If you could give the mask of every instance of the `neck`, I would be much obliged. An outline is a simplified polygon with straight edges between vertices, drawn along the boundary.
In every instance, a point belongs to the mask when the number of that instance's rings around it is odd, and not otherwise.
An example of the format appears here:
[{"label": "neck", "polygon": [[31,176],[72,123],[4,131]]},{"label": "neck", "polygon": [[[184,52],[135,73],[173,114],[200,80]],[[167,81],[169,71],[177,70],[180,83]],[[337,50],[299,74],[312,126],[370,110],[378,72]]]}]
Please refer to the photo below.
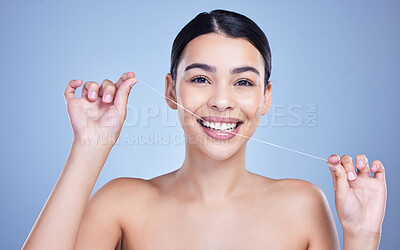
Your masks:
[{"label": "neck", "polygon": [[185,192],[193,198],[205,201],[213,201],[226,199],[236,194],[241,193],[248,183],[249,178],[249,173],[245,166],[245,153],[246,145],[245,143],[241,149],[236,153],[230,157],[223,160],[219,160],[211,158],[199,150],[193,149],[191,145],[186,145],[185,158],[181,168],[177,170],[175,175],[179,184]]}]

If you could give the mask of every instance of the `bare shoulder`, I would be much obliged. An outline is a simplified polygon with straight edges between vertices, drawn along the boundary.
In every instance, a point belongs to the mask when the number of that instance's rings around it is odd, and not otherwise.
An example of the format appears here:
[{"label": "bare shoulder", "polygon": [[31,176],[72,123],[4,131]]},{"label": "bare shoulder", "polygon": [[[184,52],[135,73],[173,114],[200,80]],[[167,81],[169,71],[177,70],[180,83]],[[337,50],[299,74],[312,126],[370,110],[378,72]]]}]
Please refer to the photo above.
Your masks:
[{"label": "bare shoulder", "polygon": [[293,209],[300,211],[306,212],[308,214],[313,214],[317,210],[326,209],[327,204],[327,200],[322,190],[316,185],[308,181],[299,179],[273,179],[265,177],[264,188],[268,194],[265,195],[265,197],[270,197],[277,203],[283,206],[288,210]]},{"label": "bare shoulder", "polygon": [[94,193],[90,199],[88,208],[92,208],[93,212],[100,213],[106,211],[110,211],[116,218],[120,216],[124,217],[124,207],[129,204],[131,205],[140,202],[140,198],[148,196],[153,190],[152,185],[149,181],[139,178],[123,177],[119,177],[109,181]]},{"label": "bare shoulder", "polygon": [[257,190],[264,190],[272,195],[272,194],[276,194],[280,196],[285,196],[286,198],[295,199],[299,198],[302,199],[309,199],[318,200],[326,198],[323,192],[317,185],[310,182],[304,180],[287,178],[288,179],[275,179],[252,173],[254,181],[257,185]]},{"label": "bare shoulder", "polygon": [[276,188],[281,191],[285,195],[297,200],[303,200],[308,202],[313,201],[317,202],[326,199],[324,194],[322,190],[316,185],[308,181],[299,179],[280,179],[276,181]]},{"label": "bare shoulder", "polygon": [[151,187],[147,181],[139,178],[129,178],[126,177],[114,179],[108,182],[93,194],[87,205],[82,219],[76,244],[76,249],[115,249],[116,246],[121,243],[123,231],[124,222],[131,217],[132,211],[135,207],[138,207],[142,199],[148,195],[145,194],[151,193]]},{"label": "bare shoulder", "polygon": [[276,180],[274,189],[279,195],[281,203],[280,205],[284,208],[286,216],[289,216],[293,224],[302,229],[304,236],[307,237],[309,244],[309,249],[339,249],[337,231],[329,205],[325,195],[321,189],[316,185],[308,181],[297,179],[279,179],[281,180]]},{"label": "bare shoulder", "polygon": [[101,189],[109,190],[109,191],[113,192],[117,191],[124,193],[124,191],[129,191],[129,189],[133,188],[137,188],[144,189],[140,191],[142,191],[150,188],[151,183],[147,180],[141,178],[127,177],[119,177],[111,180],[106,183]]},{"label": "bare shoulder", "polygon": [[141,178],[125,177],[119,177],[109,181],[100,188],[93,196],[94,197],[95,195],[104,197],[102,198],[108,201],[107,204],[116,204],[120,205],[120,202],[123,201],[135,200],[137,198],[144,197],[154,192],[154,185],[150,181]]},{"label": "bare shoulder", "polygon": [[129,214],[128,211],[141,206],[143,204],[147,204],[146,199],[150,198],[154,192],[154,186],[147,180],[139,178],[127,177],[119,177],[109,181],[96,191],[90,199],[88,208],[92,208],[91,210],[95,213],[103,213],[108,211],[108,213],[114,220],[119,222],[124,221]]}]

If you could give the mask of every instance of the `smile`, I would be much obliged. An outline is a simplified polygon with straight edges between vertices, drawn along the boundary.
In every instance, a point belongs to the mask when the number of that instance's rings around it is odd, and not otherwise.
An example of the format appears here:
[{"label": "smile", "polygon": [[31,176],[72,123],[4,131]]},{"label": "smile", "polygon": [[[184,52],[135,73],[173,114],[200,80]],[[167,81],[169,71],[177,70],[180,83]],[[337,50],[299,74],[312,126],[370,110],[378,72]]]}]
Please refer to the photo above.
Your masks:
[{"label": "smile", "polygon": [[209,116],[205,117],[202,117],[202,119],[197,119],[197,121],[201,126],[206,134],[214,139],[225,140],[233,138],[239,130],[240,126],[243,122],[236,118],[219,117],[213,116]]},{"label": "smile", "polygon": [[223,132],[232,131],[237,127],[238,123],[228,123],[212,122],[204,121],[200,120],[201,124],[202,125],[207,128],[221,131]]}]

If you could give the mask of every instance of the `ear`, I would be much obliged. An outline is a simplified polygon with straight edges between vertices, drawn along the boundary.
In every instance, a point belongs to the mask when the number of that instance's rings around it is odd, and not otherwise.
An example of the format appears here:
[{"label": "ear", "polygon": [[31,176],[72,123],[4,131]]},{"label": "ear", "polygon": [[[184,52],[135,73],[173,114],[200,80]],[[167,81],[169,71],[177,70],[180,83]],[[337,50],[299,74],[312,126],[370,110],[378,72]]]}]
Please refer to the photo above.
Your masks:
[{"label": "ear", "polygon": [[272,83],[273,82],[269,81],[268,82],[269,85],[265,91],[264,96],[264,101],[262,109],[262,111],[261,115],[263,115],[267,114],[270,108],[271,104],[271,97]]},{"label": "ear", "polygon": [[172,79],[172,75],[169,73],[168,73],[165,78],[165,99],[169,107],[175,110],[177,109],[177,105],[175,103],[168,99],[169,98],[176,102],[177,102],[175,84]]}]

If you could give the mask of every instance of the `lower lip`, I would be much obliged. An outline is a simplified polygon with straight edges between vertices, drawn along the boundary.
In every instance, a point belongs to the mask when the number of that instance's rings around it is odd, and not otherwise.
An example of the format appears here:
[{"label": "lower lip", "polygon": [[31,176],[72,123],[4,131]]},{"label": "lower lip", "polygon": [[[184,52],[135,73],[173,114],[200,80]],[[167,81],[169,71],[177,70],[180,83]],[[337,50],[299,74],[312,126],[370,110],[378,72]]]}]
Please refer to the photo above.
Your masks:
[{"label": "lower lip", "polygon": [[240,126],[242,125],[242,123],[238,124],[235,129],[229,132],[223,132],[213,129],[204,127],[201,123],[202,122],[198,121],[199,124],[202,128],[205,133],[209,136],[215,139],[222,140],[227,140],[233,138],[239,130]]}]

